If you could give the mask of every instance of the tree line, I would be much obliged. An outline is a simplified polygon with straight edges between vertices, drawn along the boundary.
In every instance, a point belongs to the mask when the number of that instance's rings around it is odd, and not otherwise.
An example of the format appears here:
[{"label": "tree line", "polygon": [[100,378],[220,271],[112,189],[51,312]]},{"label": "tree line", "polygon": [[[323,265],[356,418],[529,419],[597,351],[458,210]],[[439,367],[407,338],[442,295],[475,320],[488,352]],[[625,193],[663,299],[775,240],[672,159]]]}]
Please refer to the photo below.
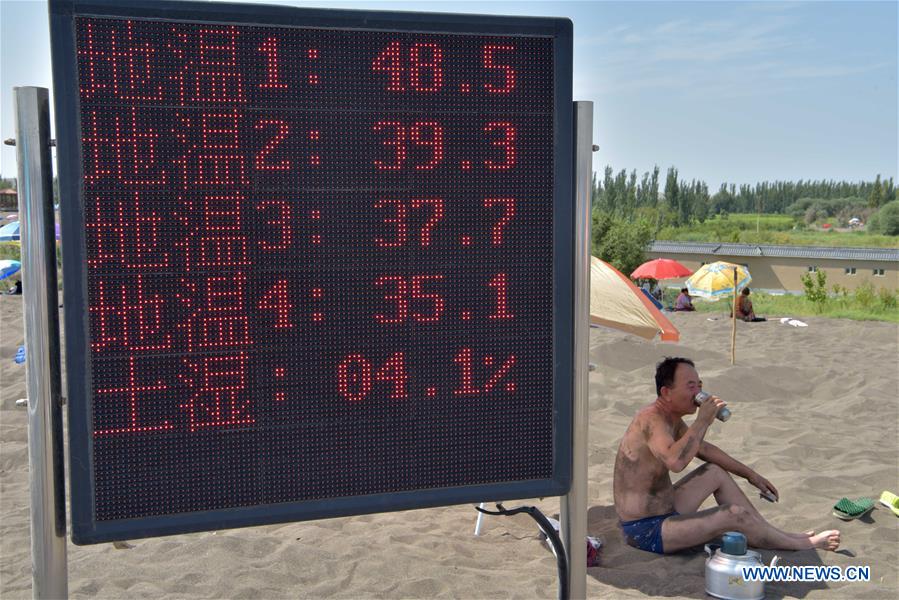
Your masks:
[{"label": "tree line", "polygon": [[868,207],[876,209],[897,198],[897,190],[892,178],[885,180],[878,174],[873,182],[854,182],[830,180],[810,181],[812,180],[761,182],[754,185],[744,184],[722,183],[717,192],[710,194],[708,186],[704,181],[693,179],[689,181],[680,178],[677,168],[669,167],[662,190],[658,165],[638,179],[636,170],[614,172],[612,166],[606,166],[601,180],[594,172],[592,197],[594,208],[604,212],[632,215],[640,213],[640,209],[663,209],[670,214],[664,216],[665,220],[675,222],[666,224],[685,225],[694,220],[702,222],[711,215],[735,213],[790,214],[790,207],[802,199],[831,200],[845,198],[860,198]]},{"label": "tree line", "polygon": [[629,275],[642,261],[645,249],[663,228],[675,228],[703,222],[711,216],[737,213],[786,214],[812,222],[819,218],[838,217],[846,221],[855,214],[866,220],[870,216],[882,233],[893,234],[893,215],[899,208],[897,189],[892,178],[885,180],[878,174],[873,182],[854,182],[830,180],[810,181],[779,181],[740,185],[723,183],[713,195],[704,181],[681,179],[676,167],[670,166],[662,182],[660,167],[656,166],[638,178],[636,170],[615,172],[611,166],[606,166],[601,178],[594,172],[592,187],[592,253]]},{"label": "tree line", "polygon": [[[593,208],[602,212],[630,216],[656,216],[662,226],[686,225],[695,220],[702,222],[711,215],[737,213],[758,213],[791,214],[795,209],[794,204],[804,199],[824,200],[847,199],[861,199],[868,207],[876,209],[891,201],[897,200],[897,189],[892,178],[882,181],[879,173],[873,182],[822,181],[803,181],[791,182],[779,181],[740,185],[723,183],[717,192],[710,195],[708,186],[704,181],[693,179],[689,181],[680,178],[675,166],[668,169],[662,190],[658,165],[638,179],[635,168],[629,173],[624,169],[615,174],[611,166],[606,166],[601,181],[594,172],[592,196]],[[0,178],[0,189],[16,188],[16,178]],[[661,210],[663,214],[657,216],[652,209]],[[58,184],[54,176],[54,192]]]}]

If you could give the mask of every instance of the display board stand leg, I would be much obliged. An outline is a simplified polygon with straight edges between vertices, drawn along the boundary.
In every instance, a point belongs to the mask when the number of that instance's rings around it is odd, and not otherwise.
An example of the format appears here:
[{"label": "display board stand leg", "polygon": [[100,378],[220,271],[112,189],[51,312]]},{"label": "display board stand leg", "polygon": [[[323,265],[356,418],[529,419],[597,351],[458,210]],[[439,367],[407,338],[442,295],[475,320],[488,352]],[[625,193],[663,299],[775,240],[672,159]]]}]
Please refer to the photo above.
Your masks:
[{"label": "display board stand leg", "polygon": [[574,102],[575,151],[576,161],[575,183],[576,187],[575,250],[574,347],[574,384],[572,444],[573,448],[572,485],[569,494],[562,498],[560,516],[562,539],[568,556],[570,597],[576,599],[586,598],[587,472],[588,406],[587,402],[589,330],[590,250],[590,211],[591,207],[593,102]]},{"label": "display board stand leg", "polygon": [[31,507],[32,597],[36,599],[67,598],[66,518],[65,511],[59,332],[55,234],[53,211],[48,89],[33,87],[16,87],[14,91],[16,124],[17,180],[21,228],[21,246],[28,408],[28,436]]},{"label": "display board stand leg", "polygon": [[[479,536],[482,524],[482,519],[483,521],[484,514],[479,512],[477,518],[474,533],[475,536]],[[485,506],[485,503],[481,502],[479,506],[482,510]]]}]

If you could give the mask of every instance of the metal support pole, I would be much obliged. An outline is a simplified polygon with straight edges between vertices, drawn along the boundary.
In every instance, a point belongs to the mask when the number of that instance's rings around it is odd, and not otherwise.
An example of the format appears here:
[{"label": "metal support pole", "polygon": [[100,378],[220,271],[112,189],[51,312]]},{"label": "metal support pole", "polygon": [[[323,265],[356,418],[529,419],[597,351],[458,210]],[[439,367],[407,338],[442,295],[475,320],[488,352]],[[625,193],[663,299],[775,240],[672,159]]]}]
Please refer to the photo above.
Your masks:
[{"label": "metal support pole", "polygon": [[33,87],[16,87],[14,91],[16,120],[17,180],[21,219],[23,302],[24,307],[28,409],[28,435],[31,502],[31,537],[33,580],[32,595],[34,599],[67,598],[66,519],[65,511],[59,332],[56,249],[52,199],[52,181],[48,89]]},{"label": "metal support pole", "polygon": [[[480,512],[478,512],[474,533],[475,536],[479,536],[482,525],[484,514]],[[481,502],[478,506],[483,509],[487,503]]]},{"label": "metal support pole", "polygon": [[561,505],[561,534],[568,557],[570,598],[586,599],[587,471],[588,405],[587,394],[589,361],[590,235],[590,210],[591,206],[593,102],[575,101],[576,208],[575,229],[574,363],[573,444],[572,486],[568,495],[564,496]]}]

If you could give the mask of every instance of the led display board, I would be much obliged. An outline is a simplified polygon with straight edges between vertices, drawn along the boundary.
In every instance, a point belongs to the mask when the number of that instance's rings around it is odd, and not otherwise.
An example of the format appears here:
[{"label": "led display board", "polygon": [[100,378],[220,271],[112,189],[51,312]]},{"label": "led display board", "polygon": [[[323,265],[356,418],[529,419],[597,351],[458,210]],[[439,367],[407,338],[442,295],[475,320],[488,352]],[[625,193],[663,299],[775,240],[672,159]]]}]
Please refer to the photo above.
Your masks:
[{"label": "led display board", "polygon": [[61,198],[73,540],[82,543],[459,503],[565,494],[571,475],[573,220],[571,21],[562,19],[316,10],[239,4],[52,0],[50,7]]}]

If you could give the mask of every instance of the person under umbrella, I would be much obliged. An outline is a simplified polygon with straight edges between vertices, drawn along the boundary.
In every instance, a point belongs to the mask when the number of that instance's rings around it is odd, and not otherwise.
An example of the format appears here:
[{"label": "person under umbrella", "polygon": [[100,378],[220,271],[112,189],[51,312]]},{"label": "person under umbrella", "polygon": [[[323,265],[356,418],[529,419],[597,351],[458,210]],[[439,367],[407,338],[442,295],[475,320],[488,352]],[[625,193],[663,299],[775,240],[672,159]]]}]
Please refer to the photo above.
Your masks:
[{"label": "person under umbrella", "polygon": [[643,263],[632,272],[630,277],[638,281],[638,286],[642,280],[641,287],[659,303],[663,302],[663,291],[660,281],[667,279],[675,279],[691,275],[692,271],[675,260],[663,258],[659,258]]},{"label": "person under umbrella", "polygon": [[750,287],[746,287],[742,289],[741,294],[736,304],[737,308],[737,317],[746,322],[763,322],[768,320],[764,317],[758,317],[754,312],[753,304],[749,297],[750,295]]},{"label": "person under umbrella", "polygon": [[674,310],[677,311],[695,311],[695,308],[692,303],[692,300],[689,294],[688,288],[684,287],[681,290],[676,300]]}]

